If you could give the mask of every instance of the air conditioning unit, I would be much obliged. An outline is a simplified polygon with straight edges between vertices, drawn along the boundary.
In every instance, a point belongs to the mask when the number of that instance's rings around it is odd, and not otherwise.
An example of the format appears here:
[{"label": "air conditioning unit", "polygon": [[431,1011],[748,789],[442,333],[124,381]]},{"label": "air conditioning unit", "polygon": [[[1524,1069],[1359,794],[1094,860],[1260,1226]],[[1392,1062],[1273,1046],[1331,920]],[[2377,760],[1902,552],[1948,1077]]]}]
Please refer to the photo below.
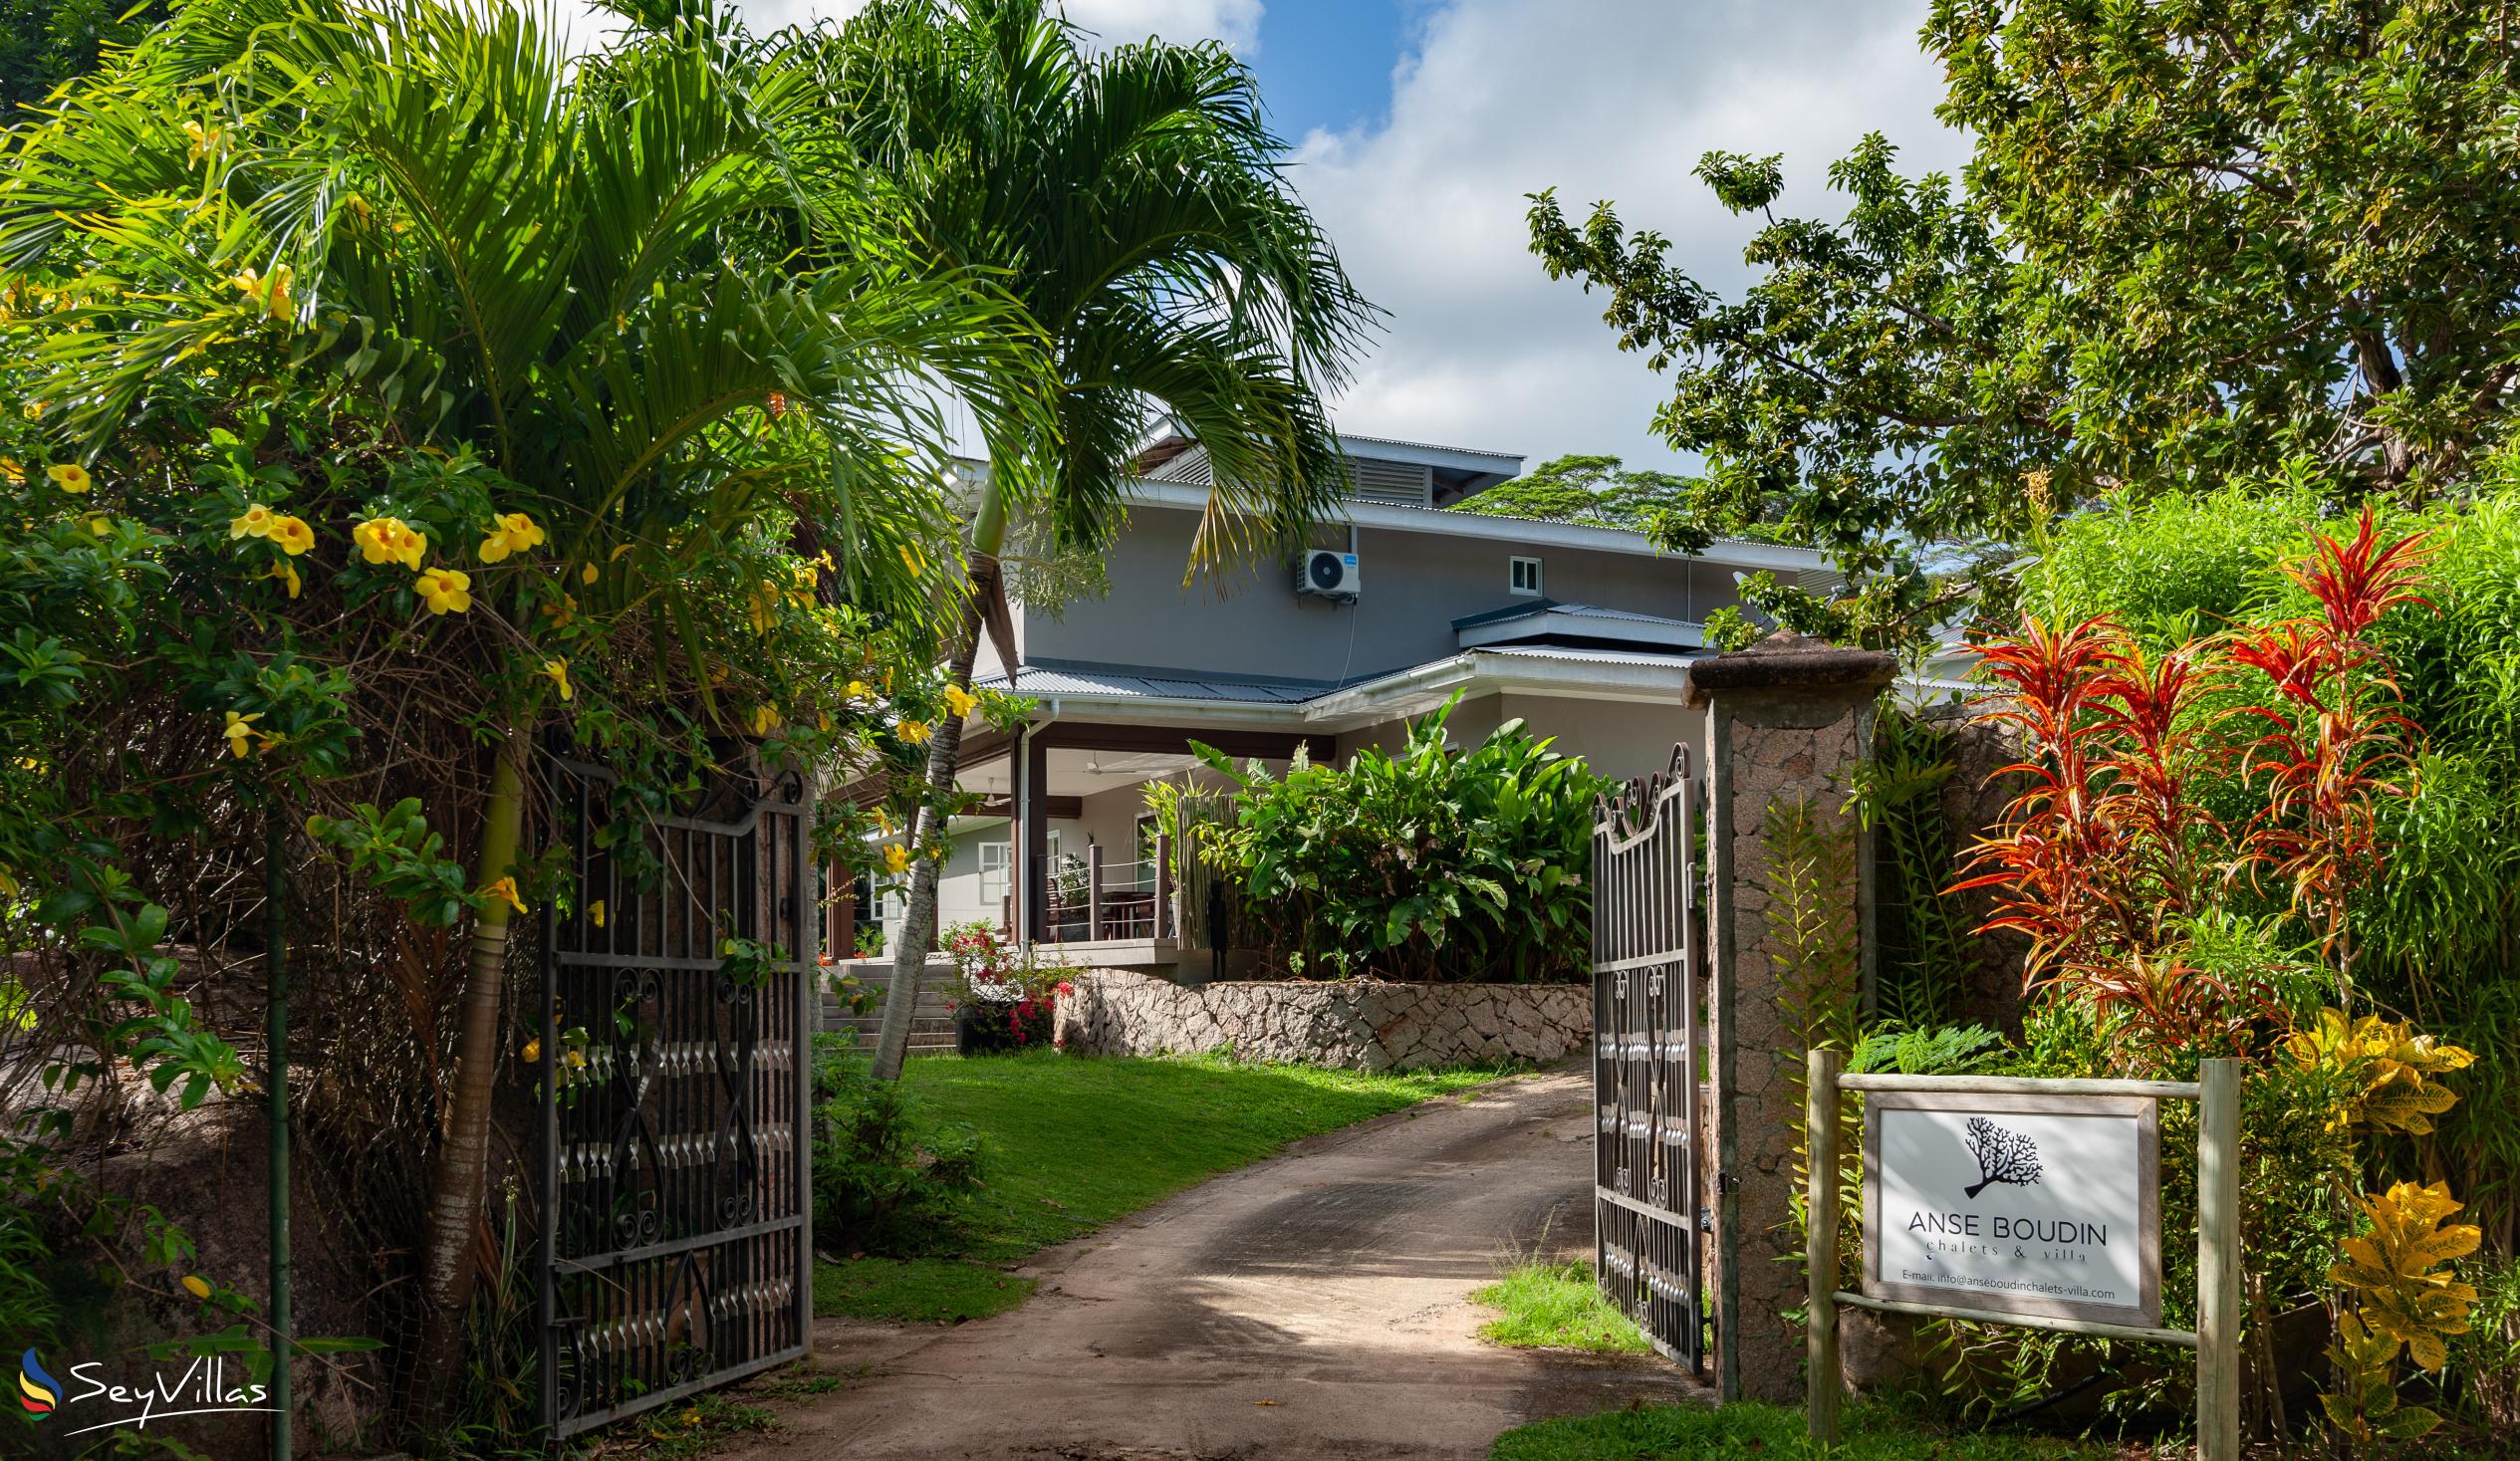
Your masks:
[{"label": "air conditioning unit", "polygon": [[1298,564],[1296,591],[1299,597],[1319,597],[1342,603],[1352,603],[1359,599],[1361,590],[1361,574],[1359,557],[1356,553],[1331,550],[1310,550]]}]

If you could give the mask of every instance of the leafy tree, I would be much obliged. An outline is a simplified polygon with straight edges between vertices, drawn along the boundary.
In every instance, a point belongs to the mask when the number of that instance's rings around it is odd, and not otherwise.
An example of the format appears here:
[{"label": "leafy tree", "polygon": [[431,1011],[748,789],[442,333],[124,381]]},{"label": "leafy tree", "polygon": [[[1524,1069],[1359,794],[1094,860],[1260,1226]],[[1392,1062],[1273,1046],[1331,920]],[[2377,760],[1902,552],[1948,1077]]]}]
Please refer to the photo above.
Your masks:
[{"label": "leafy tree", "polygon": [[[236,672],[185,681],[186,708],[226,706],[226,751],[272,774],[349,771],[347,707],[359,679],[384,676],[409,697],[377,725],[375,754],[401,756],[410,738],[450,729],[466,865],[421,868],[421,905],[470,922],[443,1122],[418,1266],[428,1321],[418,1368],[424,1407],[445,1403],[475,1275],[510,916],[548,875],[520,844],[533,737],[575,694],[571,670],[617,689],[578,729],[628,755],[685,725],[687,746],[773,734],[796,756],[875,740],[833,616],[813,608],[820,566],[781,557],[771,536],[803,523],[859,601],[911,612],[931,597],[919,574],[940,528],[941,427],[926,396],[938,388],[978,401],[1013,428],[1047,432],[1037,338],[1004,294],[922,255],[881,184],[840,170],[815,95],[795,70],[702,12],[573,60],[530,10],[258,0],[197,5],[70,97],[18,155],[0,197],[0,260],[38,300],[27,410],[58,489],[133,515],[184,513],[162,538],[135,521],[121,540],[139,559],[180,544],[191,603],[255,595],[254,612],[135,639],[178,646],[225,626]],[[296,688],[281,673],[299,657],[362,669]],[[241,554],[265,589],[218,582]],[[414,680],[405,653],[441,672]]]},{"label": "leafy tree", "polygon": [[1694,480],[1656,471],[1626,469],[1617,456],[1573,454],[1553,459],[1521,477],[1482,491],[1461,505],[1463,510],[1477,513],[1606,526],[1643,532],[1662,514],[1684,510]]},{"label": "leafy tree", "polygon": [[[2021,530],[2031,517],[2024,477],[2052,469],[2064,443],[2045,418],[2040,372],[2023,379],[2011,363],[2019,346],[2001,246],[1982,215],[1937,175],[1913,182],[1896,175],[1891,147],[1877,134],[1831,170],[1832,185],[1854,199],[1844,224],[1776,218],[1771,207],[1784,182],[1780,161],[1709,152],[1696,170],[1728,210],[1766,219],[1743,253],[1767,273],[1739,302],[1727,304],[1668,259],[1668,240],[1650,230],[1629,235],[1612,205],[1599,204],[1581,229],[1567,221],[1551,192],[1535,194],[1530,215],[1534,249],[1551,275],[1606,289],[1622,348],[1645,353],[1652,369],[1673,371],[1674,391],[1653,424],[1675,448],[1703,455],[1708,468],[1651,527],[1669,549],[1700,552],[1712,538],[1760,531],[1825,549],[1876,602],[1866,621],[1892,635],[1923,625],[1950,601],[1931,592],[1911,556],[1914,544]],[[1753,601],[1801,629],[1845,631],[1790,586],[1768,585]]]},{"label": "leafy tree", "polygon": [[[1676,547],[1770,520],[1835,553],[1857,594],[1851,605],[1785,605],[1822,628],[1893,640],[1942,615],[1977,571],[2038,523],[2106,497],[2207,490],[2228,481],[2324,482],[2337,497],[2457,491],[2472,460],[2510,437],[2507,391],[2520,367],[2511,328],[2520,305],[2520,170],[2505,117],[2515,104],[2514,33],[2498,7],[2261,0],[2234,6],[2090,6],[2066,0],[1937,0],[1922,41],[1952,79],[1939,115],[1977,139],[1963,179],[1898,176],[1888,140],[1872,134],[1829,173],[1850,204],[1841,222],[1776,217],[1781,159],[1708,152],[1696,171],[1726,209],[1765,219],[1743,252],[1760,279],[1728,303],[1671,260],[1662,235],[1628,229],[1610,203],[1574,224],[1548,191],[1533,196],[1532,245],[1551,275],[1605,289],[1620,343],[1674,378],[1654,425],[1676,448],[1704,455],[1709,471],[1666,533]],[[1930,546],[1955,546],[1945,561],[1900,562]]]},{"label": "leafy tree", "polygon": [[2073,0],[1937,0],[1922,41],[1951,77],[1941,117],[1978,137],[1968,188],[2031,268],[2015,305],[2028,343],[2070,358],[2053,407],[2096,472],[2142,487],[2207,486],[2303,457],[2353,485],[2418,497],[2457,481],[2472,456],[2511,435],[2507,390],[2520,366],[2510,336],[2520,312],[2520,145],[2507,121],[2520,100],[2520,39],[2509,4],[2447,5],[2415,0],[2256,0],[2210,5],[2093,6]]},{"label": "leafy tree", "polygon": [[163,0],[150,0],[134,13],[125,0],[0,0],[0,126],[16,119],[21,108],[41,104],[60,83],[96,68],[104,45],[128,45],[149,26],[162,21],[167,10]]},{"label": "leafy tree", "polygon": [[[967,683],[984,619],[1003,624],[1000,565],[1010,526],[1037,528],[1051,548],[1100,548],[1124,521],[1124,487],[1156,410],[1166,412],[1207,450],[1215,471],[1192,567],[1213,567],[1249,548],[1290,542],[1335,504],[1347,478],[1321,401],[1370,316],[1323,233],[1283,178],[1284,144],[1267,128],[1251,75],[1219,46],[1147,42],[1088,55],[1073,28],[1037,0],[879,0],[821,49],[821,80],[860,155],[894,180],[949,263],[993,270],[1047,335],[1057,376],[1054,430],[993,432],[989,478],[972,513],[963,617],[948,652],[952,682]],[[913,989],[934,931],[941,821],[922,817],[910,842],[932,853],[914,861],[876,1071],[893,1078],[906,1048]],[[929,743],[926,780],[939,806],[948,798],[959,759],[961,720],[949,716]]]}]

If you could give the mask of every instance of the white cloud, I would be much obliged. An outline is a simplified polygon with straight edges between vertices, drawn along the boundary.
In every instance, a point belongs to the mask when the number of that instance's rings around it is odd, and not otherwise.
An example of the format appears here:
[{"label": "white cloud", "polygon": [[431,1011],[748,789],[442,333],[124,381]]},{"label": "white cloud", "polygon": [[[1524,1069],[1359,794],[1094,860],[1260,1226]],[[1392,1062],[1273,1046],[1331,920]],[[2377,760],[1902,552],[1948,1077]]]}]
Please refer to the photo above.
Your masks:
[{"label": "white cloud", "polygon": [[1368,130],[1307,137],[1296,177],[1365,293],[1391,316],[1336,414],[1353,431],[1528,453],[1532,464],[1564,452],[1610,450],[1638,465],[1683,465],[1648,429],[1666,386],[1599,321],[1604,300],[1546,276],[1527,249],[1526,194],[1551,185],[1579,219],[1595,199],[1614,199],[1629,227],[1654,227],[1673,240],[1670,259],[1719,292],[1735,293],[1749,276],[1739,257],[1751,224],[1728,216],[1688,172],[1705,149],[1785,153],[1787,208],[1837,218],[1844,203],[1825,189],[1825,169],[1867,130],[1885,130],[1909,171],[1957,167],[1966,145],[1931,118],[1942,78],[1916,47],[1922,0],[1454,0],[1426,17],[1416,47],[1397,69],[1388,122]]},{"label": "white cloud", "polygon": [[[1256,44],[1264,0],[1064,0],[1067,17],[1103,47],[1136,41],[1155,34],[1174,41],[1220,40],[1238,54],[1248,55]],[[863,8],[868,0],[737,0],[737,5],[751,29],[763,35],[792,24],[809,24],[819,19],[844,20]]]},{"label": "white cloud", "polygon": [[1065,9],[1069,19],[1105,45],[1120,45],[1158,36],[1177,43],[1217,39],[1239,55],[1248,55],[1256,44],[1264,6],[1261,0],[1066,0]]}]

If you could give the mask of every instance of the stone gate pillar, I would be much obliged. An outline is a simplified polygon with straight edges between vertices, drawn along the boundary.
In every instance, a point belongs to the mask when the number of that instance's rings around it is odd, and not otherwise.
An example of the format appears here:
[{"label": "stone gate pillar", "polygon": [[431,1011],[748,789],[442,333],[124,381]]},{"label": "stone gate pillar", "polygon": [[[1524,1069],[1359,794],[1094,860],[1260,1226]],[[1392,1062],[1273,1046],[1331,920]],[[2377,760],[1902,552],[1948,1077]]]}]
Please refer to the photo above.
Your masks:
[{"label": "stone gate pillar", "polygon": [[[1792,1221],[1798,1088],[1788,1074],[1806,1059],[1798,1033],[1789,1030],[1779,1007],[1780,984],[1766,920],[1768,869],[1762,825],[1770,803],[1804,798],[1823,819],[1853,819],[1845,809],[1855,764],[1869,754],[1875,699],[1895,673],[1893,657],[1780,631],[1746,650],[1700,659],[1690,666],[1689,705],[1707,712],[1708,879],[1711,897],[1706,929],[1711,979],[1706,1025],[1712,1088],[1701,1191],[1714,1194],[1712,1266],[1705,1279],[1718,1322],[1716,1374],[1722,1398],[1794,1402],[1803,1394],[1804,1335],[1782,1315],[1804,1305],[1804,1277],[1791,1261],[1803,1248]],[[1857,926],[1869,987],[1873,913],[1867,849],[1859,845],[1842,904]]]}]

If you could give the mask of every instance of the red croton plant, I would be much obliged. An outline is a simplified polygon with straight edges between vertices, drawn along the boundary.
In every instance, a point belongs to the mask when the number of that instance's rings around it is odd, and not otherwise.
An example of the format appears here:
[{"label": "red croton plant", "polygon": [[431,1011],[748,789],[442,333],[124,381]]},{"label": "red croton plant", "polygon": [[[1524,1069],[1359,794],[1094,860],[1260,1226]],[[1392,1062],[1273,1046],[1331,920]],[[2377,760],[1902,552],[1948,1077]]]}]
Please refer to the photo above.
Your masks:
[{"label": "red croton plant", "polygon": [[[2428,553],[2420,533],[2384,544],[2368,509],[2352,542],[2321,537],[2310,559],[2285,568],[2316,602],[2318,613],[2201,638],[2156,656],[2106,615],[2060,629],[2026,615],[2016,637],[1982,645],[1986,672],[2010,692],[1983,720],[2012,727],[2026,755],[2006,772],[2022,781],[1996,832],[1972,847],[1954,890],[1989,889],[1994,913],[1979,930],[2012,929],[2029,937],[2024,990],[2049,985],[2093,1001],[2139,1061],[2147,1049],[2243,1054],[2284,1021],[2263,981],[2233,981],[2190,965],[2182,930],[2234,880],[2270,874],[2289,883],[2291,907],[2318,930],[2342,1008],[2351,1009],[2353,952],[2347,899],[2384,869],[2376,808],[2409,793],[2419,729],[2404,712],[2393,664],[2368,632],[2393,607],[2429,604],[2415,592]],[[2228,829],[2190,796],[2199,777],[2232,773],[2264,796],[2243,826]],[[2272,693],[2217,710],[2215,692],[2261,675]]]},{"label": "red croton plant", "polygon": [[[2376,1012],[2356,1013],[2350,898],[2386,871],[2380,809],[2412,793],[2422,731],[2407,714],[2393,663],[2370,632],[2393,609],[2432,607],[2418,592],[2430,551],[2421,533],[2384,542],[2369,508],[2349,543],[2326,537],[2284,572],[2313,600],[2317,611],[2268,625],[2241,626],[2152,654],[2108,615],[2060,628],[2026,616],[2013,638],[1982,645],[1985,670],[2008,694],[1980,719],[2011,728],[2024,754],[2007,772],[2021,781],[1996,830],[1969,849],[1955,891],[1987,889],[1994,905],[1980,932],[2007,928],[2028,936],[2024,991],[2087,1004],[2125,1074],[2153,1073],[2213,1054],[2250,1058],[2266,1070],[2326,1079],[2332,1129],[2423,1134],[2456,1097],[2431,1080],[2473,1060]],[[2395,1397],[2394,1376],[2400,1345],[2427,1371],[2444,1366],[2443,1337],[2463,1333],[2476,1294],[2445,1266],[2478,1246],[2478,1229],[2442,1223],[2458,1206],[2444,1184],[2397,1183],[2358,1202],[2365,1235],[2345,1242],[2329,1277],[2348,1297],[2337,1316],[2337,1386],[2322,1399],[2332,1424],[2358,1444],[2424,1433],[2438,1418]],[[2316,935],[2337,1003],[2300,1028],[2265,977],[2199,968],[2189,930],[2239,883],[2280,886],[2288,909]],[[2227,827],[2193,797],[2200,783],[2236,779],[2258,796],[2246,820]]]}]

